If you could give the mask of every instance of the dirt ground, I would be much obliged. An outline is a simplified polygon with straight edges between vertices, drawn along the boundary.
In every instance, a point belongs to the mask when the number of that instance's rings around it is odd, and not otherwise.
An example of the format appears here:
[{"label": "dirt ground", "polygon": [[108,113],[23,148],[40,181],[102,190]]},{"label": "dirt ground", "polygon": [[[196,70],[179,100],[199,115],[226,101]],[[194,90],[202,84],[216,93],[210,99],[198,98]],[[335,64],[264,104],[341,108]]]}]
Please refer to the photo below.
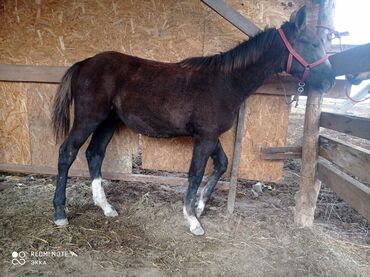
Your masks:
[{"label": "dirt ground", "polygon": [[[201,220],[207,234],[201,237],[195,237],[188,232],[182,214],[182,200],[185,187],[180,187],[111,181],[105,183],[106,196],[118,211],[119,217],[110,219],[105,218],[101,210],[93,204],[89,180],[81,178],[70,178],[67,191],[69,226],[57,228],[53,223],[52,197],[54,190],[54,177],[0,174],[0,276],[233,276],[370,276],[370,223],[323,185],[317,206],[315,226],[311,229],[299,229],[293,223],[294,196],[298,188],[300,163],[296,160],[285,162],[284,182],[280,185],[270,184],[273,189],[265,191],[257,197],[250,192],[254,182],[239,182],[235,214],[228,216],[226,211],[227,191],[216,191]],[[299,143],[303,116],[291,115],[288,144]],[[19,257],[13,257],[12,253],[17,252]]]}]

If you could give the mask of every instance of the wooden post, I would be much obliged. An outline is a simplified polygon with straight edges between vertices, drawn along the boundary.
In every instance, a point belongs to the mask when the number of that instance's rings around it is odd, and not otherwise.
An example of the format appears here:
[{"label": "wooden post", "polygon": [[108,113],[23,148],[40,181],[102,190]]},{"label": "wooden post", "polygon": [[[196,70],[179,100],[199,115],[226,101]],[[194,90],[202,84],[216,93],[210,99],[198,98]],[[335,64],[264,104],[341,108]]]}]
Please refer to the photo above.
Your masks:
[{"label": "wooden post", "polygon": [[230,214],[232,214],[234,210],[235,204],[236,193],[239,168],[241,148],[243,135],[244,133],[245,111],[245,102],[243,102],[239,110],[237,126],[236,134],[235,145],[233,156],[232,165],[231,179],[230,179],[228,199],[227,205],[227,209]]},{"label": "wooden post", "polygon": [[[228,201],[227,208],[229,213],[232,214],[234,210],[239,167],[242,140],[244,132],[245,110],[245,103],[244,101],[239,110],[235,143],[234,154],[233,152],[232,170],[229,188]],[[246,18],[226,4],[223,0],[201,0],[206,4],[215,11],[232,24],[248,36],[250,37],[255,35],[261,31],[253,22]]]},{"label": "wooden post", "polygon": [[[323,96],[321,92],[310,90],[307,99],[304,126],[302,153],[302,164],[300,188],[296,196],[296,205],[294,213],[294,220],[297,225],[301,227],[309,227],[313,225],[314,215],[317,200],[321,185],[321,182],[316,178],[318,157],[319,145],[318,141],[319,137],[319,127],[322,99],[323,101]],[[321,0],[320,4],[318,25],[322,25],[332,27],[333,23],[333,16],[335,0]],[[315,6],[311,1],[307,0],[306,4],[308,11],[316,10]],[[318,28],[318,32],[327,43],[328,43],[325,29]]]},{"label": "wooden post", "polygon": [[296,204],[294,218],[295,223],[301,227],[312,226],[313,222],[317,199],[321,186],[321,182],[316,179],[316,171],[318,156],[318,151],[319,123],[322,100],[323,98],[321,94],[315,91],[310,91],[307,98],[306,111],[305,115],[303,139],[302,152],[302,162],[301,175],[300,188],[296,196]]}]

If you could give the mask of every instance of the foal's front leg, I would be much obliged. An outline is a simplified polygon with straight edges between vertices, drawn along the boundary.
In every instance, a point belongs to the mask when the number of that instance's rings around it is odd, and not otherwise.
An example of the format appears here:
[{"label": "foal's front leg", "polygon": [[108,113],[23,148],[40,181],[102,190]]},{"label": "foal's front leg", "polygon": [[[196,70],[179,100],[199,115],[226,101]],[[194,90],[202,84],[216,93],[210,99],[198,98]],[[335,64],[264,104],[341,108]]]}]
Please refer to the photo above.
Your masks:
[{"label": "foal's front leg", "polygon": [[190,227],[190,231],[195,235],[203,235],[204,231],[199,221],[196,216],[195,210],[196,196],[198,189],[203,177],[207,161],[210,155],[214,150],[217,144],[217,139],[205,138],[204,137],[196,136],[194,142],[193,150],[193,154],[188,176],[188,189],[185,198],[185,202],[183,210],[184,216],[188,223]]}]

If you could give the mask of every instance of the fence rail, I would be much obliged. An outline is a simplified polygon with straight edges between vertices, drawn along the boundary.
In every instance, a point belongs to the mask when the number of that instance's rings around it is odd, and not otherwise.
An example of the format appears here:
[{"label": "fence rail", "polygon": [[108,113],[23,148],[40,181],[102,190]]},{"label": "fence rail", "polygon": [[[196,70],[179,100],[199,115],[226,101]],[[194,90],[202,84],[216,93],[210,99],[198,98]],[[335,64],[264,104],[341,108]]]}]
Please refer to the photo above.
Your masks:
[{"label": "fence rail", "polygon": [[[370,220],[370,151],[328,136],[321,135],[319,139],[319,154],[320,158],[317,167],[317,177],[361,214]],[[321,113],[320,127],[328,128],[334,130],[362,138],[370,139],[370,119],[331,113]]]}]

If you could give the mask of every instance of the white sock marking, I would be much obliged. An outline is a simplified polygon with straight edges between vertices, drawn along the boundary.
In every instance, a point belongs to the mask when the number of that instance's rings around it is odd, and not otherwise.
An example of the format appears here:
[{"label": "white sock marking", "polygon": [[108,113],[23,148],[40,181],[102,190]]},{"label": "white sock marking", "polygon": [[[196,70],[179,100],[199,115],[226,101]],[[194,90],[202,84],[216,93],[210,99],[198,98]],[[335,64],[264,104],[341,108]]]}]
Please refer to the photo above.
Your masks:
[{"label": "white sock marking", "polygon": [[196,213],[197,217],[200,217],[202,214],[204,210],[205,206],[205,201],[204,203],[203,199],[200,199],[198,203],[198,205],[196,209]]},{"label": "white sock marking", "polygon": [[206,187],[204,187],[201,191],[198,203],[196,210],[196,214],[198,218],[200,217],[204,210],[205,206],[205,202],[203,197],[204,195],[204,191]]},{"label": "white sock marking", "polygon": [[107,201],[105,193],[103,188],[101,184],[102,180],[101,178],[96,178],[98,179],[94,179],[91,186],[92,190],[93,198],[95,204],[103,209],[105,216],[112,217],[114,217],[118,215],[118,214]]},{"label": "white sock marking", "polygon": [[196,217],[188,215],[185,205],[183,208],[183,212],[184,216],[188,223],[189,224],[191,233],[192,233],[195,235],[203,235],[204,233],[204,231],[200,223]]}]

